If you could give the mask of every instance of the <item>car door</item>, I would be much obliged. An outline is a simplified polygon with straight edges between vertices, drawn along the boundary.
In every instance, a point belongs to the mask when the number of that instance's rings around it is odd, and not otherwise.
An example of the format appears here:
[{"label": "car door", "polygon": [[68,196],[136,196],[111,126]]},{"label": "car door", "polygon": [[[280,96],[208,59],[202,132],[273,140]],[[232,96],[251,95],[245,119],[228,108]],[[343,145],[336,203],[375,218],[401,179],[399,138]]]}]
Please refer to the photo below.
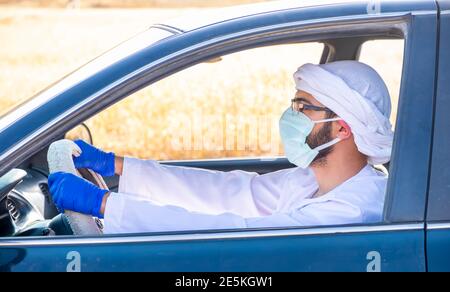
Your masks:
[{"label": "car door", "polygon": [[[387,4],[378,15],[367,16],[366,4],[338,7],[328,6],[317,9],[299,9],[291,13],[292,23],[286,26],[267,25],[265,34],[244,38],[246,26],[250,23],[263,23],[268,16],[269,20],[289,18],[284,14],[260,15],[248,18],[232,20],[179,36],[180,47],[189,37],[198,38],[203,34],[213,36],[238,27],[242,32],[221,36],[222,41],[211,44],[203,54],[197,53],[198,60],[211,58],[215,54],[224,54],[236,50],[236,44],[241,44],[242,48],[279,42],[290,42],[301,39],[333,39],[337,37],[345,38],[361,32],[362,36],[389,36],[401,32],[405,40],[405,54],[393,149],[385,207],[384,222],[379,224],[298,228],[277,228],[234,230],[221,230],[113,235],[95,237],[9,238],[0,239],[1,266],[12,271],[347,271],[426,271],[424,219],[431,141],[435,76],[435,64],[437,21],[436,8],[432,2],[424,2],[417,6]],[[325,60],[339,59],[339,56],[328,55]],[[222,168],[219,164],[210,163],[210,168]],[[338,15],[350,12],[356,18]],[[297,21],[303,18],[317,18],[313,21]],[[316,25],[323,20],[324,26]],[[185,63],[178,66],[189,66]]]},{"label": "car door", "polygon": [[427,213],[427,265],[429,271],[450,271],[450,189],[449,185],[450,173],[450,154],[448,150],[450,145],[450,138],[448,134],[448,128],[450,125],[450,119],[448,113],[450,109],[450,58],[448,52],[450,49],[450,1],[438,1],[440,8],[440,27],[439,32],[440,36],[438,58],[439,62],[438,69],[438,77],[435,106],[436,110],[435,117],[430,184]]}]

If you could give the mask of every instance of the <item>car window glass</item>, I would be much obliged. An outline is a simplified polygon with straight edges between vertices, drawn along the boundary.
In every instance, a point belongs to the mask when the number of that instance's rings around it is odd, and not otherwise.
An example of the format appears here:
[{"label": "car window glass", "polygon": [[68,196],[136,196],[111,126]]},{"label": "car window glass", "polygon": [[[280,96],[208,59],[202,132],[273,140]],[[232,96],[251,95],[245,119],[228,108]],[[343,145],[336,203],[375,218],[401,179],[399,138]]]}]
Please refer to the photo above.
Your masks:
[{"label": "car window glass", "polygon": [[[202,63],[177,73],[133,94],[85,122],[91,130],[95,145],[106,150],[111,150],[118,154],[159,160],[184,159],[201,159],[233,157],[272,156],[283,155],[278,129],[278,121],[283,110],[290,106],[290,100],[295,94],[295,88],[292,76],[298,67],[307,62],[318,64],[324,45],[316,43],[284,45],[252,49],[228,55]],[[377,40],[364,43],[361,49],[360,60],[374,67],[385,81],[390,92],[392,105],[391,122],[395,123],[403,57],[403,41],[393,40]]]}]

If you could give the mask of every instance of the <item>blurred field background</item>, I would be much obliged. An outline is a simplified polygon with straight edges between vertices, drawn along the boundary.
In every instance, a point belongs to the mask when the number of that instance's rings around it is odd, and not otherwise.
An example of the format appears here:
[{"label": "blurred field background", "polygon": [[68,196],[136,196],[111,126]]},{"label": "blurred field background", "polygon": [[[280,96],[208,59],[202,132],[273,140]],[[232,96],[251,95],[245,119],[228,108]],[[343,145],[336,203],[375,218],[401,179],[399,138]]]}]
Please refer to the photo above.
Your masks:
[{"label": "blurred field background", "polygon": [[[323,45],[317,44],[298,44],[255,49],[226,56],[220,62],[200,64],[176,74],[136,93],[87,121],[93,135],[95,145],[122,155],[159,159],[184,159],[282,155],[278,134],[278,118],[295,92],[292,76],[297,67],[306,62],[318,63]],[[159,0],[132,0],[128,1],[102,0],[88,0],[70,3],[62,0],[0,1],[0,112],[29,97],[115,45],[148,28],[150,24],[171,18],[193,14],[200,10],[216,9],[222,6],[262,1],[240,0],[185,0],[181,1]],[[361,60],[375,67],[388,85],[393,100],[393,113],[390,118],[394,124],[399,89],[403,48],[403,41],[377,41],[365,46],[361,54]],[[76,129],[68,135],[73,139],[81,133]]]}]

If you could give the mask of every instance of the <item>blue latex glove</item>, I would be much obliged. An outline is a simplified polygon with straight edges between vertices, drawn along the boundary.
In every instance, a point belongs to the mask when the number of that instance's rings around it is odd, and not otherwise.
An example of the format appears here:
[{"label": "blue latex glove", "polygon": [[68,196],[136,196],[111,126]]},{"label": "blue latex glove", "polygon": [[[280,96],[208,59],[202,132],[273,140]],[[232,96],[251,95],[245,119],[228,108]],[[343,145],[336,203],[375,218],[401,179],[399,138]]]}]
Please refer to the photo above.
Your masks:
[{"label": "blue latex glove", "polygon": [[75,142],[80,148],[82,152],[79,157],[74,157],[74,163],[76,168],[86,168],[90,169],[103,176],[113,176],[115,173],[115,163],[114,165],[115,156],[113,152],[105,152],[87,143],[82,140],[77,140],[73,142]]},{"label": "blue latex glove", "polygon": [[101,189],[90,182],[82,178],[70,173],[60,172],[55,172],[57,173],[50,174],[48,178],[49,189],[55,204],[61,213],[65,210],[69,210],[102,218],[104,217],[100,212],[102,202],[104,195],[109,191]]}]

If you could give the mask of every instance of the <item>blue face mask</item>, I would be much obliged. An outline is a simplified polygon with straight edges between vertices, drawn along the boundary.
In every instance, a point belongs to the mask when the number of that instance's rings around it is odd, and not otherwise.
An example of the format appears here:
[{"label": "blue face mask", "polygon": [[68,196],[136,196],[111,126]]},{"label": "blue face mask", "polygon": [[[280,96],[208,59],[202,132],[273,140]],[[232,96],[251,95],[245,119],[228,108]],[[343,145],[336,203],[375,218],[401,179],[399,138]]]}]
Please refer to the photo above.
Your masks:
[{"label": "blue face mask", "polygon": [[329,142],[312,149],[309,146],[306,142],[307,137],[311,132],[315,124],[340,120],[343,118],[335,118],[313,121],[301,112],[296,111],[289,107],[282,115],[279,122],[280,133],[286,156],[290,162],[302,168],[307,168],[319,153],[319,151],[338,143],[341,139],[340,138],[336,138]]}]

